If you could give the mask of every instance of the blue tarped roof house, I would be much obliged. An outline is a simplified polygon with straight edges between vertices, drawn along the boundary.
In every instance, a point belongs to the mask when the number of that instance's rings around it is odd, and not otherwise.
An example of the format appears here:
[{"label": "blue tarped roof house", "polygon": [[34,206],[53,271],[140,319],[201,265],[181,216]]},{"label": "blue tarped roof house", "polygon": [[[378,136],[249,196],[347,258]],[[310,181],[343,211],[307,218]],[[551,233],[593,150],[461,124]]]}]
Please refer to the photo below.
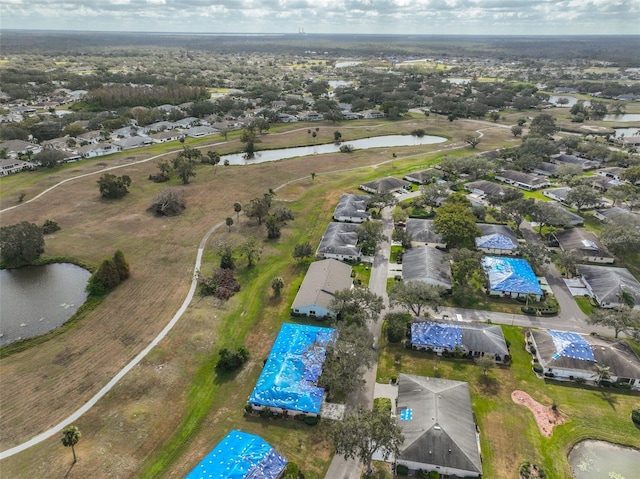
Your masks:
[{"label": "blue tarped roof house", "polygon": [[261,374],[249,399],[250,404],[258,406],[265,406],[306,413],[318,414],[322,404],[325,389],[316,386],[317,381],[321,374],[326,352],[326,346],[334,337],[336,331],[332,328],[328,328],[284,323],[277,337]]},{"label": "blue tarped roof house", "polygon": [[479,248],[491,249],[512,250],[518,247],[517,243],[515,243],[508,237],[504,235],[500,234],[488,234],[490,235],[485,235],[475,238],[476,247]]},{"label": "blue tarped roof house", "polygon": [[583,337],[576,333],[563,331],[547,330],[548,333],[551,337],[555,347],[556,352],[552,358],[557,359],[560,357],[568,357],[574,359],[578,359],[590,361],[595,361],[595,357],[591,346]]},{"label": "blue tarped roof house", "polygon": [[278,479],[289,462],[260,437],[236,430],[232,430],[184,479]]},{"label": "blue tarped roof house", "polygon": [[530,293],[536,295],[541,296],[543,293],[538,280],[532,268],[526,260],[518,258],[511,258],[492,256],[486,256],[482,261],[482,265],[488,276],[490,288],[491,292],[509,293],[516,294],[526,294]]},{"label": "blue tarped roof house", "polygon": [[431,347],[440,347],[449,349],[453,349],[457,345],[462,345],[462,331],[459,326],[450,324],[434,322],[415,322],[411,324],[411,340],[412,344],[418,344]]}]

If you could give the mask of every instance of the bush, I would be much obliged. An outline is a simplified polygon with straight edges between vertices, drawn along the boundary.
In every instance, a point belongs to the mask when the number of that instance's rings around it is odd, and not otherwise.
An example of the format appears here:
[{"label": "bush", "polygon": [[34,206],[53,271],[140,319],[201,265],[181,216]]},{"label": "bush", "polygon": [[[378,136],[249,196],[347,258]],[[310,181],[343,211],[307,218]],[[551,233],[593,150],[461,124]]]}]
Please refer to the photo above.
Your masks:
[{"label": "bush", "polygon": [[409,468],[407,466],[399,464],[399,465],[396,466],[396,475],[403,476],[408,476],[409,472]]},{"label": "bush", "polygon": [[52,220],[46,219],[42,227],[42,231],[44,235],[49,234],[60,230],[61,228],[58,224],[58,223]]},{"label": "bush", "polygon": [[539,364],[534,364],[533,367],[534,372],[539,373],[537,374],[542,374],[543,372],[543,367]]},{"label": "bush", "polygon": [[180,214],[186,207],[185,199],[182,193],[175,189],[168,188],[159,193],[154,199],[149,209],[158,216],[175,216]]},{"label": "bush", "polygon": [[319,417],[315,416],[305,416],[303,420],[304,423],[310,426],[314,426],[317,425],[320,419]]},{"label": "bush", "polygon": [[634,409],[632,412],[631,417],[633,422],[636,426],[640,427],[640,408],[638,409]]},{"label": "bush", "polygon": [[350,153],[354,151],[355,149],[352,145],[348,144],[344,144],[340,146],[339,151],[342,153]]},{"label": "bush", "polygon": [[232,297],[237,292],[240,290],[240,284],[234,276],[233,270],[228,269],[218,268],[211,277],[200,276],[198,279],[198,283],[200,287],[200,294],[203,296],[208,296],[212,295],[219,299],[226,300]]},{"label": "bush", "polygon": [[220,358],[217,364],[216,363],[216,368],[223,371],[232,371],[242,366],[249,358],[249,353],[247,349],[241,346],[238,350],[231,350],[224,347],[220,352]]},{"label": "bush", "polygon": [[389,398],[385,398],[379,397],[381,398],[375,398],[374,401],[374,408],[390,412],[392,410],[392,406],[391,399]]},{"label": "bush", "polygon": [[296,463],[290,462],[286,466],[283,479],[304,479],[304,475],[300,472],[299,467]]}]

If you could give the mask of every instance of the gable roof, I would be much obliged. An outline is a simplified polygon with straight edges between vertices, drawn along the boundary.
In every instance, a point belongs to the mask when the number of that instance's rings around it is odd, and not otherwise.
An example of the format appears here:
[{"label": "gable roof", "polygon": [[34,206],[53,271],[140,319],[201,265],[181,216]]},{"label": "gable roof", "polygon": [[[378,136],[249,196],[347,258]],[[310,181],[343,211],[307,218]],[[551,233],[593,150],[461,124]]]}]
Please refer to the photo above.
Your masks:
[{"label": "gable roof", "polygon": [[404,281],[412,281],[416,280],[442,286],[447,289],[452,289],[452,277],[450,264],[447,255],[441,251],[435,248],[427,246],[412,248],[406,250],[403,256],[403,265],[402,276]]},{"label": "gable roof", "polygon": [[458,469],[481,474],[482,468],[476,436],[476,430],[469,392],[468,383],[428,377],[400,374],[399,381],[397,407],[397,415],[402,418],[404,410],[411,410],[411,414],[405,415],[408,420],[400,420],[400,426],[405,439],[397,459]]},{"label": "gable roof", "polygon": [[563,251],[571,251],[586,257],[591,257],[614,258],[601,244],[595,234],[589,231],[579,228],[571,228],[558,231],[552,233],[553,237],[557,240],[560,247]]},{"label": "gable roof", "polygon": [[357,246],[359,225],[355,224],[334,222],[330,222],[327,227],[317,250],[318,254],[332,254],[354,256],[360,256],[360,248]]},{"label": "gable roof", "polygon": [[327,259],[311,263],[291,307],[293,308],[311,305],[319,305],[329,310],[335,292],[346,289],[352,287],[351,270],[351,266],[334,259]]},{"label": "gable roof", "polygon": [[420,183],[420,184],[430,182],[434,178],[441,178],[444,176],[444,172],[435,168],[428,168],[428,169],[410,173],[404,176],[404,180]]},{"label": "gable roof", "polygon": [[423,321],[415,317],[411,327],[411,343],[421,345],[433,347],[444,347],[452,349],[457,345],[463,346],[472,351],[478,351],[503,356],[509,354],[501,327],[497,325],[478,323],[440,320],[434,321]]},{"label": "gable roof", "polygon": [[433,220],[413,218],[408,218],[406,222],[406,231],[410,234],[413,241],[425,243],[436,243],[440,244],[443,243],[442,236],[441,234],[435,232]]},{"label": "gable roof", "polygon": [[538,280],[530,265],[526,260],[519,258],[510,258],[494,256],[486,256],[482,261],[482,265],[487,273],[489,280],[490,290],[495,291],[522,294],[526,294],[531,293],[537,295],[543,294]]},{"label": "gable roof", "polygon": [[496,179],[504,178],[508,180],[527,185],[535,187],[536,186],[540,186],[548,183],[547,178],[518,171],[512,170],[505,170],[495,175]]},{"label": "gable roof", "polygon": [[489,181],[483,180],[479,180],[477,181],[464,184],[464,188],[468,191],[478,190],[482,192],[487,195],[498,195],[503,196],[508,187],[506,187]]},{"label": "gable roof", "polygon": [[366,201],[368,197],[364,195],[344,194],[340,199],[334,211],[333,218],[336,219],[340,217],[346,217],[368,219],[370,216],[366,209]]},{"label": "gable roof", "polygon": [[518,247],[518,242],[517,237],[511,228],[507,225],[478,223],[477,225],[483,235],[475,238],[475,243],[477,248],[487,248],[494,249],[513,250]]},{"label": "gable roof", "polygon": [[384,193],[396,191],[402,189],[406,186],[411,184],[407,181],[392,177],[384,178],[361,184],[359,188],[367,191],[379,193]]},{"label": "gable roof", "polygon": [[640,284],[632,274],[625,268],[611,267],[595,265],[577,265],[576,268],[578,272],[588,284],[591,289],[601,303],[618,304],[619,300],[616,295],[623,289],[630,292],[634,297],[636,305],[640,305]]}]

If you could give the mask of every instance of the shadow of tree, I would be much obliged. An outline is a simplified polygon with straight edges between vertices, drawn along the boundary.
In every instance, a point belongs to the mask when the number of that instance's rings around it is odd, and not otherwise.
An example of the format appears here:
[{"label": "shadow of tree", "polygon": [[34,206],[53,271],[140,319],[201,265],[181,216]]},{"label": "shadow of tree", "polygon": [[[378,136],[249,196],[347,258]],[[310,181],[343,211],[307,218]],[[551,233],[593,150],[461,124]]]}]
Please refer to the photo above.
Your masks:
[{"label": "shadow of tree", "polygon": [[617,397],[610,392],[606,390],[601,390],[599,394],[595,393],[596,396],[598,396],[604,401],[609,404],[610,407],[614,410],[616,410],[616,406],[618,402],[618,401]]},{"label": "shadow of tree", "polygon": [[488,375],[480,374],[478,382],[480,388],[484,394],[490,394],[494,395],[498,394],[500,388],[500,384],[498,380],[492,376]]}]

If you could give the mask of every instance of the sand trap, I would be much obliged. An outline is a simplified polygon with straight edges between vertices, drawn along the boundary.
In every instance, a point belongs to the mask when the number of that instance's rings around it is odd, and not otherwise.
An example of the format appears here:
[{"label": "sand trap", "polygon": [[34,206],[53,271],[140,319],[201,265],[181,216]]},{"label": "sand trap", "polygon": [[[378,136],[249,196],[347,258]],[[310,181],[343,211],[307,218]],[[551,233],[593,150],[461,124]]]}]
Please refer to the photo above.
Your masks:
[{"label": "sand trap", "polygon": [[559,411],[551,409],[553,407],[547,407],[534,400],[530,395],[523,391],[517,390],[512,392],[511,397],[515,403],[523,405],[529,409],[533,414],[540,431],[543,436],[548,437],[552,436],[552,431],[554,427],[567,421]]}]

